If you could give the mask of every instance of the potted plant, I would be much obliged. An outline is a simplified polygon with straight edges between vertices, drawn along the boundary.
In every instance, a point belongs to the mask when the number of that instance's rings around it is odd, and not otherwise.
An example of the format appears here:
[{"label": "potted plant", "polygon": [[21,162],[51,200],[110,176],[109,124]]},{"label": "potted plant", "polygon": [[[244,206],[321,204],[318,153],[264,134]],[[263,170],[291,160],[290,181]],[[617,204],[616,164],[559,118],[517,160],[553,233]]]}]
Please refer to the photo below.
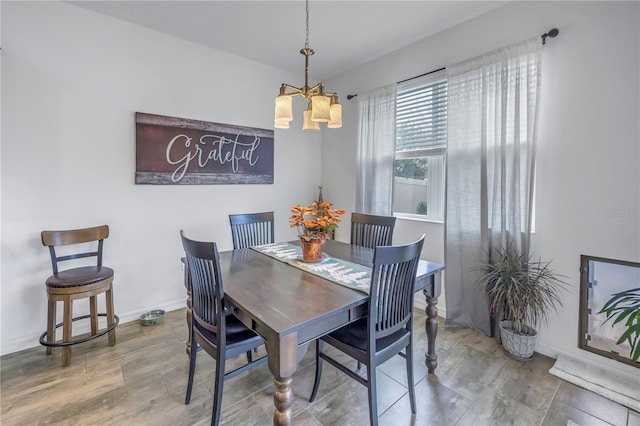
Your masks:
[{"label": "potted plant", "polygon": [[304,206],[296,205],[291,208],[292,214],[289,221],[290,227],[296,227],[298,231],[301,242],[304,260],[313,261],[321,260],[322,256],[322,249],[325,242],[341,221],[341,215],[345,214],[345,211],[341,209],[332,209],[332,203],[315,201],[309,206]]},{"label": "potted plant", "polygon": [[616,343],[620,344],[627,340],[630,346],[630,357],[633,362],[637,362],[640,357],[640,288],[636,288],[613,294],[604,305],[602,309],[599,313],[605,313],[607,317],[606,322],[615,317],[612,326],[625,320],[624,324],[626,328],[625,332],[621,335]]},{"label": "potted plant", "polygon": [[507,248],[501,247],[497,249],[493,260],[480,266],[482,273],[478,282],[483,286],[489,305],[491,315],[500,320],[500,336],[504,349],[513,357],[520,360],[527,360],[532,357],[537,337],[536,327],[543,322],[547,322],[547,314],[551,309],[557,310],[556,306],[562,306],[558,292],[565,287],[565,283],[549,268],[550,262],[532,261],[532,256],[522,253],[512,244]]}]

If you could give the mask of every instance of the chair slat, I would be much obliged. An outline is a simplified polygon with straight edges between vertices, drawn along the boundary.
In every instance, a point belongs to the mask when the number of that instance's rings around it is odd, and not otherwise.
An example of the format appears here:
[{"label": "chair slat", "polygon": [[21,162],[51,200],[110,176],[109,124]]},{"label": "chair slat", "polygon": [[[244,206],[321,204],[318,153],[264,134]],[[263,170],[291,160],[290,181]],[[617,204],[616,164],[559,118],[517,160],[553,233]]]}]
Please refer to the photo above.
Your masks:
[{"label": "chair slat", "polygon": [[239,249],[257,245],[261,245],[275,242],[274,239],[274,212],[264,212],[262,213],[241,214],[229,215],[234,249]]},{"label": "chair slat", "polygon": [[395,226],[396,218],[392,216],[381,216],[356,213],[352,213],[351,222],[351,244],[372,248],[379,246],[388,246],[392,244],[393,231]]}]

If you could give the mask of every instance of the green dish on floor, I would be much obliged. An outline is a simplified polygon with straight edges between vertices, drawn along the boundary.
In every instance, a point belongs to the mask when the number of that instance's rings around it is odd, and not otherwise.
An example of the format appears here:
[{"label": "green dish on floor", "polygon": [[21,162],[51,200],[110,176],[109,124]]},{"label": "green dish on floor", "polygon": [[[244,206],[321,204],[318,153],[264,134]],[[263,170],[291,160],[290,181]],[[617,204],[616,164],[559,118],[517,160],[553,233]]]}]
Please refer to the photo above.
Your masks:
[{"label": "green dish on floor", "polygon": [[140,321],[141,325],[146,326],[158,324],[164,320],[165,312],[164,310],[152,310],[142,314],[140,317]]}]

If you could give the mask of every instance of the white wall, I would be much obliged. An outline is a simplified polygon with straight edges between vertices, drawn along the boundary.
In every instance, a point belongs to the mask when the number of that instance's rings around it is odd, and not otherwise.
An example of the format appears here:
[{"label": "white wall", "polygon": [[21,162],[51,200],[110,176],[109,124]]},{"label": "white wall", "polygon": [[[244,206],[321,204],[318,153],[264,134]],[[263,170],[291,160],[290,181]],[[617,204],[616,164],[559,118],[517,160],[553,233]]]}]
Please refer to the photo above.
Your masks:
[{"label": "white wall", "polygon": [[[2,35],[1,256],[1,334],[0,349],[2,354],[38,345],[37,340],[46,327],[46,295],[44,281],[51,272],[48,250],[40,243],[40,231],[47,229],[71,229],[109,223],[112,233],[105,245],[105,263],[116,270],[114,285],[116,312],[123,321],[133,320],[150,308],[172,309],[186,305],[180,260],[181,248],[178,231],[183,228],[189,236],[217,241],[221,250],[232,246],[228,222],[229,213],[275,210],[277,239],[289,239],[295,235],[287,226],[290,205],[312,201],[320,180],[320,164],[300,159],[320,158],[320,135],[299,131],[302,104],[290,131],[275,131],[274,185],[135,186],[135,111],[148,113],[271,129],[273,122],[273,103],[280,83],[300,77],[276,69],[59,2],[2,2]],[[78,302],[77,314],[87,313],[88,307]]]},{"label": "white wall", "polygon": [[[637,374],[633,368],[577,349],[580,254],[587,254],[639,262],[640,258],[640,179],[639,90],[640,14],[638,2],[571,2],[513,2],[486,14],[348,72],[325,84],[344,98],[349,94],[367,91],[460,61],[543,33],[556,26],[560,31],[559,37],[549,40],[543,50],[543,82],[540,113],[536,221],[533,252],[544,260],[553,260],[552,265],[557,272],[566,276],[572,287],[563,297],[563,304],[558,313],[551,316],[549,326],[541,330],[537,351],[554,357],[561,353],[577,356]],[[354,209],[357,113],[355,100],[343,100],[343,129],[322,132],[323,155],[322,176],[326,192],[336,204]],[[444,259],[444,233],[440,224],[399,220],[394,242],[409,241],[426,232],[428,236],[423,258],[440,261]],[[348,238],[348,234],[337,233],[339,238]]]},{"label": "white wall", "polygon": [[[0,350],[2,354],[37,345],[37,337],[45,328],[46,296],[43,282],[50,272],[49,254],[39,241],[40,230],[110,224],[112,233],[106,245],[105,262],[116,269],[116,311],[125,321],[150,308],[184,306],[178,230],[182,228],[190,235],[217,240],[223,250],[231,247],[227,215],[238,211],[275,210],[278,240],[293,236],[286,223],[289,205],[311,200],[322,175],[324,198],[351,212],[355,207],[356,100],[346,100],[346,94],[362,92],[451,64],[558,27],[561,34],[544,47],[543,84],[539,140],[537,224],[533,251],[544,259],[553,259],[554,270],[565,275],[572,286],[558,315],[541,332],[538,351],[553,356],[563,352],[609,364],[614,363],[577,349],[579,254],[585,254],[640,261],[640,246],[639,23],[640,15],[638,2],[514,2],[324,83],[326,87],[341,94],[344,128],[322,131],[322,153],[319,133],[303,134],[295,122],[289,131],[276,131],[274,185],[202,186],[146,186],[133,184],[135,163],[134,111],[265,128],[272,128],[274,87],[299,76],[102,16],[62,2],[2,2],[2,38],[1,217]],[[393,243],[409,242],[424,232],[427,236],[423,258],[444,263],[444,233],[442,224],[398,220]],[[337,239],[349,240],[348,226],[338,229]],[[322,164],[299,161],[322,156]],[[615,364],[633,375],[637,370]]]}]

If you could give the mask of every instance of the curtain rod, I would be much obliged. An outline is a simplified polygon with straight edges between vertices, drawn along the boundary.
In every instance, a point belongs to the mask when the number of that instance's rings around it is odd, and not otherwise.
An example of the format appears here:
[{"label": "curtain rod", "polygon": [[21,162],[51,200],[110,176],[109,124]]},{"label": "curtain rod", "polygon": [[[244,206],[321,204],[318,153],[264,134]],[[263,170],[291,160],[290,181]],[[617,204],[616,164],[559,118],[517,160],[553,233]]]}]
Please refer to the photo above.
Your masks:
[{"label": "curtain rod", "polygon": [[[542,40],[542,44],[545,45],[547,37],[551,38],[555,38],[559,34],[559,30],[557,28],[553,28],[547,32],[541,35]],[[418,78],[437,72],[441,71],[445,69],[444,67],[431,71],[409,78],[397,82],[397,84],[403,83],[417,78]],[[350,94],[346,96],[348,100],[350,100],[358,95],[357,94]]]},{"label": "curtain rod", "polygon": [[441,68],[424,73],[419,75],[402,80],[397,82],[397,84],[400,84],[409,81],[425,76],[438,72],[439,72],[446,69],[445,67],[441,67]]},{"label": "curtain rod", "polygon": [[[441,71],[445,69],[445,66],[441,68],[437,69],[412,77],[396,82],[396,84],[404,83],[405,82],[425,76]],[[353,94],[353,95],[350,94],[346,96],[348,100],[352,99],[352,98],[357,96],[357,94]]]}]

